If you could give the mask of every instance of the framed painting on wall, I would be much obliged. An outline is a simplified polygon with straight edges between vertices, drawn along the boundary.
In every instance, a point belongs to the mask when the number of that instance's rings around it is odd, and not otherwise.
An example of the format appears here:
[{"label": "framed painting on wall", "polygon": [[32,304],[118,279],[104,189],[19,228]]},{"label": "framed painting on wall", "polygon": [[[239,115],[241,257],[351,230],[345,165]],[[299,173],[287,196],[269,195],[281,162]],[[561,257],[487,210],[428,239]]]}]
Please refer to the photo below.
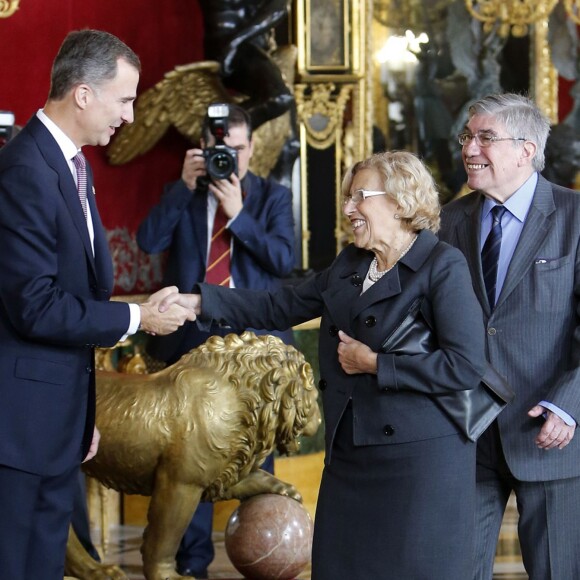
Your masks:
[{"label": "framed painting on wall", "polygon": [[346,0],[306,0],[305,29],[306,39],[306,69],[310,72],[342,72],[347,71],[351,68],[350,55],[350,40],[349,7],[350,3]]}]

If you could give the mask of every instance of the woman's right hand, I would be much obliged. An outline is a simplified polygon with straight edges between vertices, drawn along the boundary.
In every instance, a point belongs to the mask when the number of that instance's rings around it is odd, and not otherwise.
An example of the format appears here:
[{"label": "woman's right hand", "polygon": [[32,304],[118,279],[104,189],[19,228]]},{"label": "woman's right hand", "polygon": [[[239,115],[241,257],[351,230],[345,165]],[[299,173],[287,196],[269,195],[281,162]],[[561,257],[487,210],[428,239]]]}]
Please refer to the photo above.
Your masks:
[{"label": "woman's right hand", "polygon": [[377,374],[377,354],[373,351],[365,344],[351,337],[342,331],[339,331],[339,335],[340,342],[337,349],[339,362],[346,373],[351,375],[364,373]]},{"label": "woman's right hand", "polygon": [[159,304],[159,312],[166,312],[173,304],[177,304],[185,308],[193,311],[196,316],[201,313],[201,294],[183,294],[175,292],[165,297]]}]

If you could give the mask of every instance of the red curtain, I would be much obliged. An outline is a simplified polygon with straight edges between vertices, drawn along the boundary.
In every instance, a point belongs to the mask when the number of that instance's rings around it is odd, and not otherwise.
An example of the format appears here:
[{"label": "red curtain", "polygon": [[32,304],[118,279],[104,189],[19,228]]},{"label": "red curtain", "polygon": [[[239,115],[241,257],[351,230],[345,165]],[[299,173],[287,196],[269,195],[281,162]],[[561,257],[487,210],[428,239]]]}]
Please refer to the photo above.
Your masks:
[{"label": "red curtain", "polygon": [[[201,12],[196,0],[125,0],[112,2],[107,0],[20,0],[20,7],[10,18],[0,18],[1,73],[0,78],[0,110],[14,111],[17,125],[24,125],[37,109],[43,106],[49,89],[51,63],[65,35],[71,30],[89,28],[106,30],[120,37],[139,55],[142,65],[139,93],[153,86],[177,65],[203,60],[203,28]],[[168,133],[152,151],[121,167],[108,164],[105,148],[87,147],[86,154],[94,170],[97,201],[104,224],[108,231],[116,270],[116,294],[146,292],[159,285],[160,265],[158,258],[152,261],[137,250],[134,238],[135,231],[149,209],[158,199],[165,183],[179,177],[183,155],[188,143],[174,131]]]}]

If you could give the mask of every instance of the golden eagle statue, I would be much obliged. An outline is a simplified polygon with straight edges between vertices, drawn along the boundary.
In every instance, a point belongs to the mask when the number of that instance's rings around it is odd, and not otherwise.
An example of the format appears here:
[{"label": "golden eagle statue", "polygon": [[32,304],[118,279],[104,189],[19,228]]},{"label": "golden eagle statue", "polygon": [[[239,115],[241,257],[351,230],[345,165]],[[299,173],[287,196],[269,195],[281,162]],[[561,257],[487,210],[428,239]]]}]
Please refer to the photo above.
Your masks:
[{"label": "golden eagle statue", "polygon": [[[240,103],[245,100],[245,96],[232,96],[223,85],[220,74],[220,63],[216,61],[201,61],[176,67],[154,86],[140,95],[136,102],[134,123],[123,126],[107,151],[110,162],[114,165],[124,164],[152,149],[171,126],[193,143],[197,143],[201,134],[202,120],[211,102],[233,102]],[[275,165],[285,143],[292,133],[290,112],[286,112],[256,128],[254,132],[254,153],[250,168],[257,175],[267,177]],[[297,48],[292,45],[277,47],[272,54],[272,58],[278,65],[289,88],[293,87]]]}]

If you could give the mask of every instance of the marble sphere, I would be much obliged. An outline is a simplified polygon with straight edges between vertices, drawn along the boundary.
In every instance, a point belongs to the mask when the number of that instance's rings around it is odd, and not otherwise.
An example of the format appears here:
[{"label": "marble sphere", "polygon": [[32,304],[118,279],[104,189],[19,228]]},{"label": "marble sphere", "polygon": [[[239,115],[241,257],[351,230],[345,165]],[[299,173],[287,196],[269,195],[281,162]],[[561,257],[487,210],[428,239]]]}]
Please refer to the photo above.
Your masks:
[{"label": "marble sphere", "polygon": [[296,500],[276,494],[262,494],[243,501],[230,516],[225,532],[225,545],[226,551],[234,567],[248,580],[292,580],[303,571],[310,561],[311,555],[313,523],[306,509]]}]

